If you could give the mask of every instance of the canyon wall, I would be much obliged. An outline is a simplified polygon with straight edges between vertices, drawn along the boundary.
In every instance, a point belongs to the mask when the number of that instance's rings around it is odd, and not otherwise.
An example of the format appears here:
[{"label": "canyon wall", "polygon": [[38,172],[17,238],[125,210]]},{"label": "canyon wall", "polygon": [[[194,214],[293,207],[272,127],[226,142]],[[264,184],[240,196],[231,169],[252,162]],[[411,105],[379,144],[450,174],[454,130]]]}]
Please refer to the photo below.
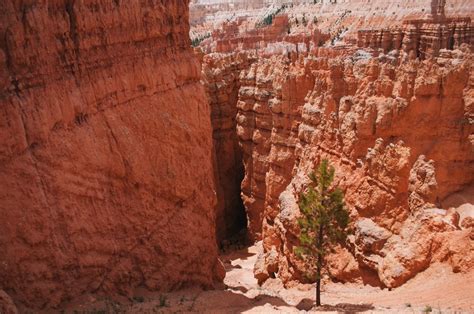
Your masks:
[{"label": "canyon wall", "polygon": [[[474,249],[471,223],[463,215],[466,206],[472,206],[471,188],[474,175],[472,108],[472,95],[465,93],[472,89],[473,63],[470,54],[457,53],[453,60],[442,58],[428,62],[398,60],[370,59],[359,60],[346,57],[316,58],[309,57],[290,64],[278,59],[261,61],[255,65],[255,95],[268,91],[270,101],[257,105],[268,107],[271,114],[267,151],[258,158],[266,162],[265,179],[259,189],[265,189],[263,213],[262,236],[265,252],[256,268],[256,277],[262,281],[276,273],[283,281],[304,280],[304,266],[293,253],[299,233],[297,219],[299,212],[297,200],[308,182],[308,173],[325,157],[336,167],[336,183],[344,190],[346,203],[350,211],[355,231],[346,247],[338,248],[329,265],[332,277],[344,281],[359,280],[390,287],[397,287],[432,263],[442,261],[449,263],[455,271],[471,271],[474,266]],[[290,133],[281,128],[281,117],[298,112],[299,125]],[[302,96],[291,105],[285,101],[285,94]],[[448,202],[453,194],[463,195],[457,202]],[[259,82],[274,82],[270,88],[264,88]],[[256,126],[252,131],[254,139],[258,131]]]},{"label": "canyon wall", "polygon": [[156,290],[167,290],[190,284],[212,286],[222,272],[219,266],[215,235],[215,196],[213,175],[210,112],[204,89],[200,83],[200,66],[190,47],[187,0],[157,1],[102,1],[90,0],[16,1],[2,1],[0,21],[0,287],[18,304],[37,309],[54,307],[71,298],[86,293],[121,294],[131,298],[135,286]]},{"label": "canyon wall", "polygon": [[347,242],[336,246],[327,264],[332,280],[365,282],[376,286],[397,287],[436,262],[448,263],[456,273],[474,270],[473,207],[474,158],[473,87],[474,70],[472,21],[474,6],[466,1],[426,1],[422,3],[403,1],[339,1],[335,4],[302,5],[286,8],[274,16],[271,24],[262,26],[255,17],[226,22],[212,32],[212,36],[199,45],[205,53],[203,68],[204,83],[218,87],[210,95],[221,95],[220,86],[229,86],[227,78],[232,77],[232,94],[238,88],[238,97],[232,101],[214,102],[214,106],[235,114],[235,131],[239,140],[245,172],[241,185],[241,196],[248,216],[248,233],[253,240],[263,240],[264,252],[259,256],[254,273],[260,283],[278,276],[287,286],[304,279],[305,266],[292,252],[298,242],[298,198],[308,182],[308,174],[325,157],[336,167],[336,183],[344,190],[354,232]]}]

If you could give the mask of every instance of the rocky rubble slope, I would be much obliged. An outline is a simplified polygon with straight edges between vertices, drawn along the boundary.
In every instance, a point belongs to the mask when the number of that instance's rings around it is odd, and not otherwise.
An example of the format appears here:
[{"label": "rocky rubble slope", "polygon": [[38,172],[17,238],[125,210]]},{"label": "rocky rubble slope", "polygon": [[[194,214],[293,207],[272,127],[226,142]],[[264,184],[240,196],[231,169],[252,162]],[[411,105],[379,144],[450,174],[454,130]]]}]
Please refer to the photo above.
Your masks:
[{"label": "rocky rubble slope", "polygon": [[[279,277],[289,286],[296,280],[302,280],[305,267],[293,254],[299,232],[296,221],[298,214],[297,200],[307,181],[307,174],[325,157],[336,167],[336,182],[345,191],[347,205],[351,212],[354,234],[347,243],[337,247],[328,264],[332,279],[344,281],[358,281],[380,286],[397,287],[436,262],[448,263],[455,272],[468,272],[474,269],[473,191],[474,173],[473,107],[474,61],[472,53],[472,6],[464,2],[454,2],[444,6],[443,1],[427,1],[425,6],[404,1],[386,2],[389,8],[399,7],[398,14],[406,18],[405,25],[392,19],[390,24],[381,16],[375,14],[379,9],[376,4],[357,8],[331,24],[354,23],[344,36],[334,37],[324,26],[326,22],[295,26],[295,14],[312,6],[295,6],[276,16],[271,25],[262,28],[245,30],[251,23],[247,20],[231,21],[212,34],[218,34],[202,42],[201,47],[207,54],[203,59],[204,84],[218,87],[207,91],[211,98],[238,94],[234,101],[215,102],[213,106],[229,112],[235,112],[235,131],[239,140],[245,172],[241,187],[241,196],[247,212],[249,236],[254,239],[262,239],[264,249],[255,266],[255,275],[261,283],[272,277]],[[369,24],[378,20],[386,22],[377,24],[402,30],[402,41],[387,46],[383,36],[375,36],[380,44],[362,39],[360,31]],[[374,16],[358,26],[353,17],[365,9],[374,11]],[[330,15],[330,6],[321,5],[315,11],[319,21],[321,12]],[[323,44],[313,38],[316,31],[328,35]],[[454,12],[468,8],[463,16],[446,16],[447,12]],[[345,5],[341,3],[332,8],[340,10]],[[265,36],[277,32],[279,36]]]},{"label": "rocky rubble slope", "polygon": [[54,307],[74,296],[90,292],[131,296],[134,288],[140,286],[155,290],[176,288],[190,283],[211,286],[219,272],[215,239],[215,197],[213,176],[210,113],[205,92],[200,83],[200,67],[190,48],[187,1],[83,1],[55,0],[51,1],[2,1],[0,21],[0,287],[17,303],[36,309]]}]

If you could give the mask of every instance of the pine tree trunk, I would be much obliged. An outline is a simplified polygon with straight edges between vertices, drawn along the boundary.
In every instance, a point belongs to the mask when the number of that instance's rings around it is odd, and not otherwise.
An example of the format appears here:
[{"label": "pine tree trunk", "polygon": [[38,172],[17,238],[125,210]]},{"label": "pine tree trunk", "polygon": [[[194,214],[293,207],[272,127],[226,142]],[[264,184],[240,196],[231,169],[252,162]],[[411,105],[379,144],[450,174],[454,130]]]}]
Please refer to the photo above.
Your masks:
[{"label": "pine tree trunk", "polygon": [[[321,305],[320,294],[320,287],[321,279],[318,278],[316,282],[316,306],[320,306]],[[319,274],[319,271],[318,272]]]},{"label": "pine tree trunk", "polygon": [[321,251],[323,247],[323,228],[322,224],[319,228],[319,232],[318,239],[319,248],[317,264],[317,271],[316,292],[316,306],[320,306],[321,304],[321,300],[320,296],[321,290],[320,291],[321,285],[321,277],[322,261],[323,257]]}]

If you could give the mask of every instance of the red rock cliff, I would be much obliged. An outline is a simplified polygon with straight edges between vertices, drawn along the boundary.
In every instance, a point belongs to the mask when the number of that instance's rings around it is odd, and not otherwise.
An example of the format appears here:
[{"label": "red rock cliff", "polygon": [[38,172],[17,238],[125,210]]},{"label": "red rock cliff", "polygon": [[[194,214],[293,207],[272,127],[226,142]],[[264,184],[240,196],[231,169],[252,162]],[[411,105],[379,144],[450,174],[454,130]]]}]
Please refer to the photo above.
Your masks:
[{"label": "red rock cliff", "polygon": [[[354,2],[333,6],[296,6],[283,10],[288,16],[289,35],[256,40],[258,45],[245,45],[247,39],[253,39],[256,32],[241,20],[225,24],[213,34],[225,34],[220,37],[213,36],[201,44],[203,51],[220,51],[226,53],[210,53],[204,57],[204,80],[224,89],[229,85],[227,77],[239,77],[239,82],[231,82],[238,90],[238,97],[221,102],[218,96],[225,92],[219,88],[207,90],[216,100],[213,106],[236,114],[235,121],[245,172],[241,187],[241,195],[248,218],[248,232],[251,238],[262,241],[264,251],[256,262],[254,274],[260,283],[271,277],[278,277],[287,285],[304,279],[305,266],[293,253],[294,246],[298,244],[298,198],[308,182],[307,174],[325,157],[336,167],[336,182],[345,192],[347,205],[351,213],[354,235],[331,256],[329,263],[331,278],[343,281],[356,281],[390,287],[399,286],[434,263],[441,262],[450,264],[454,272],[471,272],[474,266],[473,217],[473,102],[472,7],[462,1],[449,7],[451,12],[466,6],[466,16],[444,16],[443,1],[432,1],[433,14],[427,14],[429,7],[407,1],[384,1],[392,10],[402,2],[405,7],[396,12],[407,18],[404,23],[381,14],[378,6],[354,8]],[[320,14],[314,19],[306,14],[306,19],[324,30],[328,24],[339,25],[344,31],[319,45],[319,40],[312,40],[308,46],[304,31],[314,30],[314,25],[296,25],[297,13],[311,8]],[[364,17],[363,10],[373,13],[373,17],[362,23],[353,23]],[[263,33],[277,27],[276,19]],[[385,33],[384,26],[391,26],[394,33]],[[359,44],[351,35],[360,34]],[[368,27],[373,28],[370,32],[357,32]],[[213,120],[215,131],[221,126]],[[346,9],[337,18],[339,9]],[[322,17],[333,14],[329,20]]]},{"label": "red rock cliff", "polygon": [[[336,167],[338,184],[344,189],[356,233],[350,240],[348,249],[341,249],[329,264],[332,276],[340,280],[360,280],[390,287],[399,286],[432,263],[442,261],[451,264],[454,271],[471,271],[473,266],[473,254],[472,229],[465,218],[463,206],[471,206],[472,199],[469,195],[474,175],[473,171],[471,105],[473,63],[471,55],[457,51],[453,54],[445,52],[444,57],[424,62],[416,61],[348,58],[302,58],[294,63],[276,58],[258,61],[245,75],[255,79],[244,98],[252,101],[244,100],[250,110],[243,109],[245,116],[249,112],[257,118],[261,107],[268,108],[267,149],[259,154],[253,153],[253,159],[266,166],[264,180],[258,180],[249,197],[257,200],[261,196],[253,191],[266,190],[262,202],[265,206],[247,207],[248,211],[263,211],[262,236],[265,253],[257,264],[255,275],[262,281],[276,273],[284,282],[302,278],[302,265],[292,252],[299,232],[296,220],[299,213],[297,200],[307,181],[307,174],[325,157]],[[248,133],[254,144],[260,136],[258,124],[253,128],[242,122],[237,126],[243,146],[247,145]],[[261,101],[257,95],[268,94],[269,101]],[[453,202],[455,195],[463,195]],[[273,82],[268,87],[264,82]],[[262,167],[254,162],[253,167]],[[241,91],[247,87],[242,83]]]},{"label": "red rock cliff", "polygon": [[73,296],[88,292],[130,295],[135,286],[164,290],[191,283],[209,286],[213,284],[217,257],[215,241],[215,196],[213,179],[210,113],[204,90],[199,83],[200,67],[190,49],[187,0],[138,1],[58,0],[47,1],[2,1],[0,17],[0,220],[0,285],[15,301],[35,308],[52,307]]}]

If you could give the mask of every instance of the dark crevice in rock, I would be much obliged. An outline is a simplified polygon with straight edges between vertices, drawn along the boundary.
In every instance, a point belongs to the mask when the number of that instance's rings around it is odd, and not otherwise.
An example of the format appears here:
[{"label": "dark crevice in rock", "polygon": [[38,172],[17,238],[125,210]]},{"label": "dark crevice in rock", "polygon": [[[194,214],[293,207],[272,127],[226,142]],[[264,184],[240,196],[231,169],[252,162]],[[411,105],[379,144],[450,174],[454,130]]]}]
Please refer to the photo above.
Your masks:
[{"label": "dark crevice in rock", "polygon": [[[79,64],[80,54],[80,42],[79,38],[77,22],[77,18],[76,14],[74,10],[75,0],[67,0],[66,3],[65,9],[68,16],[69,22],[69,36],[70,36],[73,43],[74,48],[73,46],[76,62],[76,68],[77,68]],[[73,69],[73,73],[75,73],[77,69]]]},{"label": "dark crevice in rock", "polygon": [[[227,122],[231,122],[234,128],[227,130],[214,130],[215,171],[216,189],[218,200],[217,206],[216,225],[217,239],[218,243],[221,247],[239,240],[241,234],[245,234],[245,230],[247,225],[247,218],[244,206],[240,195],[241,191],[240,187],[244,174],[244,169],[242,161],[242,153],[238,143],[235,127],[235,115]],[[212,127],[216,128],[215,122]]]},{"label": "dark crevice in rock", "polygon": [[213,130],[215,177],[217,198],[216,215],[216,229],[218,245],[222,248],[246,241],[247,227],[247,216],[241,196],[241,184],[244,177],[243,152],[239,144],[236,127],[238,93],[240,88],[239,75],[241,69],[234,64],[230,63],[224,66],[226,75],[217,78],[211,73],[205,73],[203,78],[209,99],[211,111],[211,119]]}]

